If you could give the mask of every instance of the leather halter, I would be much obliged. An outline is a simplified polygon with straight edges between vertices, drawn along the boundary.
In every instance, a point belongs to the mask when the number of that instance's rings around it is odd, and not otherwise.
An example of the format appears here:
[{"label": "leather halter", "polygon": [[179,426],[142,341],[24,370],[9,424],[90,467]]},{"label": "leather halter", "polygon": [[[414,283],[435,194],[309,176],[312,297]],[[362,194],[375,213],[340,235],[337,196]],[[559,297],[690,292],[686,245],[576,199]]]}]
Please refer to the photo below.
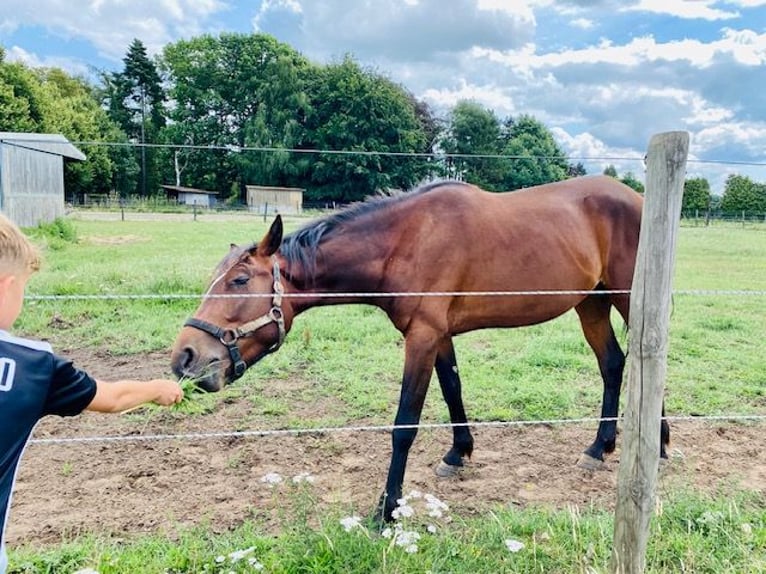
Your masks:
[{"label": "leather halter", "polygon": [[272,307],[267,313],[234,329],[224,329],[211,323],[193,317],[186,320],[184,325],[196,328],[214,337],[227,348],[232,363],[234,375],[232,381],[241,377],[248,367],[242,358],[237,343],[238,339],[251,335],[261,328],[273,322],[277,324],[279,334],[278,341],[261,353],[254,362],[258,361],[264,356],[277,350],[283,344],[286,334],[284,320],[284,314],[281,307],[281,303],[284,290],[281,280],[280,269],[276,258],[272,256],[273,268],[273,288]]}]

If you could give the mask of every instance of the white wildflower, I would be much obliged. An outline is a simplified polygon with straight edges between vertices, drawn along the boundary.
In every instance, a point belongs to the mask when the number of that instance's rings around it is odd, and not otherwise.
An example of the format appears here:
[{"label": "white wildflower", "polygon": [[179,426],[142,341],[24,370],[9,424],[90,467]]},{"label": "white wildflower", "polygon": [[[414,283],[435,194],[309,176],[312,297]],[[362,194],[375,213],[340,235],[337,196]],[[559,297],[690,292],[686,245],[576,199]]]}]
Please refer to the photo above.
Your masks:
[{"label": "white wildflower", "polygon": [[432,508],[437,508],[443,511],[449,510],[449,506],[445,503],[436,497],[430,494],[426,494],[425,497],[427,507]]},{"label": "white wildflower", "polygon": [[354,516],[346,517],[340,520],[340,523],[343,527],[346,532],[350,532],[353,528],[357,527],[361,527],[361,522],[362,518],[356,515],[352,515]]},{"label": "white wildflower", "polygon": [[752,528],[751,524],[747,523],[742,523],[741,525],[741,529],[742,533],[746,536],[748,536],[752,535]]},{"label": "white wildflower", "polygon": [[406,545],[405,550],[406,552],[412,554],[417,553],[419,547],[415,544],[411,544],[407,546]]},{"label": "white wildflower", "polygon": [[423,496],[421,492],[415,489],[414,489],[410,491],[410,493],[404,498],[411,499],[419,499]]},{"label": "white wildflower", "polygon": [[390,538],[393,536],[393,532],[392,529],[387,527],[387,528],[384,529],[381,534],[384,538]]},{"label": "white wildflower", "polygon": [[248,559],[248,563],[250,567],[257,571],[263,570],[265,566],[261,563],[255,558],[250,558]]},{"label": "white wildflower", "polygon": [[406,546],[415,545],[420,538],[420,534],[415,531],[403,531],[398,532],[396,538],[396,545],[406,547]]},{"label": "white wildflower", "polygon": [[436,497],[430,494],[425,495],[426,504],[426,508],[430,517],[437,518],[442,518],[445,512],[449,509],[448,505],[440,500]]},{"label": "white wildflower", "polygon": [[428,525],[427,526],[427,530],[429,533],[434,534],[437,532],[437,528],[435,525],[431,524],[430,524]]},{"label": "white wildflower", "polygon": [[228,556],[231,562],[234,563],[242,559],[253,552],[254,552],[255,548],[256,547],[252,546],[246,549],[235,551],[229,554]]},{"label": "white wildflower", "polygon": [[283,479],[281,475],[275,472],[272,472],[265,475],[261,478],[261,482],[265,483],[271,486],[274,486],[282,482]]},{"label": "white wildflower", "polygon": [[516,553],[523,549],[526,546],[521,542],[514,539],[506,539],[505,544],[509,552]]},{"label": "white wildflower", "polygon": [[225,561],[225,557],[222,555],[220,555],[215,558],[215,562],[221,564],[219,563],[223,563]]},{"label": "white wildflower", "polygon": [[392,511],[392,517],[396,520],[400,518],[408,518],[414,516],[415,511],[413,507],[405,503]]},{"label": "white wildflower", "polygon": [[306,471],[292,477],[292,482],[296,484],[304,482],[309,483],[315,483],[315,477]]}]

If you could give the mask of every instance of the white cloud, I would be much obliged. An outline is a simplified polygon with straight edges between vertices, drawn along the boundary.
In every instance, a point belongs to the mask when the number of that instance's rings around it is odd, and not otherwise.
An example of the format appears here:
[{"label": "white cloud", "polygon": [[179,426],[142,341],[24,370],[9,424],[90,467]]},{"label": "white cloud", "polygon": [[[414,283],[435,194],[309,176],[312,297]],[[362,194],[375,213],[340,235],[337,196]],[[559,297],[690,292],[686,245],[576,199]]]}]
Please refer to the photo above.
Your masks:
[{"label": "white cloud", "polygon": [[255,31],[262,31],[262,21],[268,18],[271,14],[279,12],[284,12],[295,15],[299,15],[303,13],[302,5],[296,0],[262,0],[262,1],[257,13],[252,20]]},{"label": "white cloud", "polygon": [[447,10],[442,0],[368,0],[364,2],[349,2],[345,0],[279,0],[265,3],[253,22],[259,30],[277,35],[279,39],[316,58],[327,59],[349,53],[361,59],[378,63],[424,61],[429,61],[441,54],[457,54],[479,44],[502,50],[514,48],[533,36],[535,25],[534,14],[526,2],[500,2],[488,0],[451,0]]},{"label": "white cloud", "polygon": [[766,123],[762,122],[754,123],[736,122],[726,121],[701,129],[695,134],[694,143],[696,148],[703,150],[733,145],[743,147],[756,157],[763,157],[763,151],[766,147]]},{"label": "white cloud", "polygon": [[[36,2],[36,9],[30,9],[29,0],[3,0],[4,13],[16,14],[15,30],[21,26],[39,26],[64,39],[83,39],[92,43],[100,55],[116,61],[121,59],[133,38],[140,38],[152,53],[159,51],[163,45],[182,36],[201,33],[208,18],[226,7],[222,0],[133,0],[129,3],[122,0],[95,0],[86,5],[79,5],[75,10],[69,2]],[[11,19],[4,19],[0,26],[10,26]]]},{"label": "white cloud", "polygon": [[735,18],[739,16],[739,12],[730,12],[712,7],[720,2],[717,0],[642,0],[637,4],[623,8],[623,10],[630,11],[641,11],[674,16],[679,18],[692,19],[719,20]]},{"label": "white cloud", "polygon": [[513,102],[512,98],[502,89],[495,86],[488,85],[480,86],[467,83],[465,80],[461,80],[459,86],[455,88],[429,88],[419,95],[436,109],[447,109],[453,107],[459,100],[469,100],[474,101],[489,109],[502,111],[501,115],[515,113]]},{"label": "white cloud", "polygon": [[75,76],[86,77],[90,71],[88,66],[80,61],[68,58],[60,57],[47,57],[41,58],[37,55],[27,51],[19,46],[12,46],[6,50],[6,60],[21,62],[30,67],[53,67],[60,68]]},{"label": "white cloud", "polygon": [[590,30],[595,28],[595,24],[593,20],[586,18],[576,18],[569,23],[574,27],[579,28],[583,30]]},{"label": "white cloud", "polygon": [[640,178],[643,174],[643,161],[644,153],[631,148],[612,147],[591,133],[587,132],[572,135],[562,128],[554,126],[551,130],[553,136],[573,163],[582,163],[589,174],[595,174],[602,173],[607,166],[614,166],[619,174],[630,172]]},{"label": "white cloud", "polygon": [[528,44],[521,49],[505,52],[488,48],[476,47],[471,51],[476,58],[485,58],[491,61],[504,64],[517,70],[529,70],[552,67],[569,66],[576,64],[612,64],[635,67],[644,62],[671,61],[684,61],[697,68],[709,67],[717,56],[730,56],[738,63],[750,66],[760,66],[766,64],[766,33],[759,34],[751,30],[734,30],[726,27],[720,40],[705,43],[695,39],[678,40],[659,43],[651,36],[638,37],[623,45],[614,45],[611,40],[604,39],[598,44],[579,49],[537,54],[534,45]]}]

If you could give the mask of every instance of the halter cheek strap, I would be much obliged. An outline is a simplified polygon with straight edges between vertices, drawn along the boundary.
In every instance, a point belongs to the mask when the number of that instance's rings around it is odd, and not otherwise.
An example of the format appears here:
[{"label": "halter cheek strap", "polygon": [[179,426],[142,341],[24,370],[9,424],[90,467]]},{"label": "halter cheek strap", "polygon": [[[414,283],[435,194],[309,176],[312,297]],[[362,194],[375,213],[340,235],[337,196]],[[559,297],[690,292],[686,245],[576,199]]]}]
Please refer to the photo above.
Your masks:
[{"label": "halter cheek strap", "polygon": [[286,331],[284,321],[284,314],[281,307],[282,298],[284,291],[281,279],[280,269],[276,258],[272,256],[273,268],[273,288],[272,307],[267,313],[234,329],[225,329],[213,324],[193,317],[186,320],[183,326],[190,326],[209,334],[218,340],[227,348],[233,367],[233,376],[232,381],[241,377],[248,367],[242,358],[237,343],[239,339],[253,334],[261,328],[273,322],[277,324],[278,330],[278,340],[257,357],[256,361],[264,356],[277,350],[283,343],[286,336]]}]

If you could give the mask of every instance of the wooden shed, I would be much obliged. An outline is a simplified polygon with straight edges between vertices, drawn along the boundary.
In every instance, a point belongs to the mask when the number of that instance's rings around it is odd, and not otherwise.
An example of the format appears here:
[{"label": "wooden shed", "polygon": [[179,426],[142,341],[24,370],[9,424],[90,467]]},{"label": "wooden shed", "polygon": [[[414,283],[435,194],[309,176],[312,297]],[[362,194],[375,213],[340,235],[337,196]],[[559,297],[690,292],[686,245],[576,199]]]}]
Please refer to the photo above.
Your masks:
[{"label": "wooden shed", "polygon": [[254,211],[260,214],[298,214],[302,212],[303,197],[304,189],[300,188],[246,185],[248,210]]},{"label": "wooden shed", "polygon": [[215,206],[217,199],[217,192],[181,186],[171,185],[162,185],[161,187],[165,190],[168,201],[175,201],[180,204],[209,208]]},{"label": "wooden shed", "polygon": [[0,132],[0,211],[17,224],[24,227],[35,226],[42,222],[47,222],[64,215],[64,161],[76,160],[83,161],[87,157],[62,135],[26,133]]}]

